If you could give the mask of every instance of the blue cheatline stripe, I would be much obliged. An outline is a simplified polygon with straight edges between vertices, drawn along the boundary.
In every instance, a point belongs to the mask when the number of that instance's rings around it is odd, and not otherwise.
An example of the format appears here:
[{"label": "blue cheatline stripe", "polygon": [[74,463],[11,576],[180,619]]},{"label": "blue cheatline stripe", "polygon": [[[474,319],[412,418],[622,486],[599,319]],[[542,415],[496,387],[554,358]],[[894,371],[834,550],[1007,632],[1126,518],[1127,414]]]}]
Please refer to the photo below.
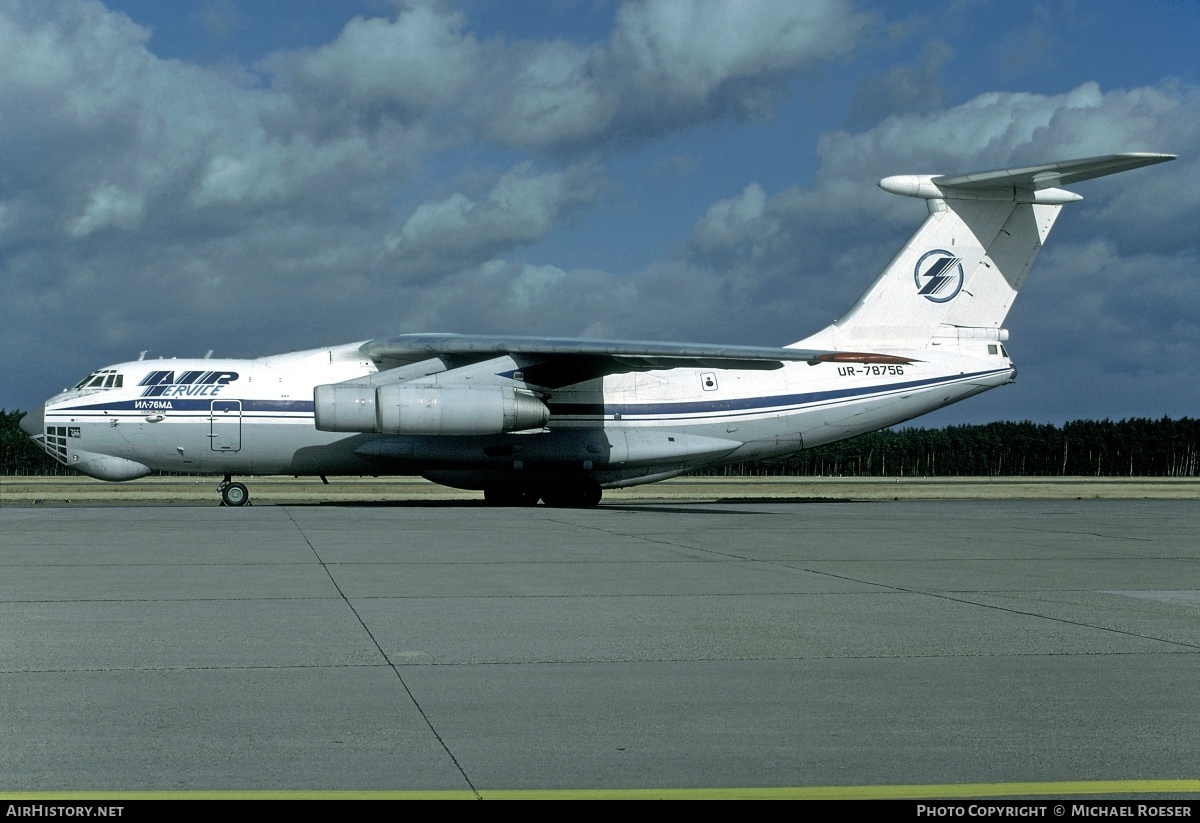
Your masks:
[{"label": "blue cheatline stripe", "polygon": [[[177,411],[210,411],[213,402],[241,402],[243,413],[252,412],[284,412],[313,414],[313,401],[246,399],[236,397],[193,399],[169,398],[140,398],[122,401],[68,407],[53,410],[57,413],[73,411],[120,411],[151,412],[164,410]],[[169,409],[164,407],[165,402],[171,404]]]},{"label": "blue cheatline stripe", "polygon": [[888,799],[895,800],[1041,797],[1043,803],[1053,803],[1053,798],[1152,794],[1195,796],[1200,793],[1200,779],[1154,779],[1035,782],[831,786],[789,787],[667,788],[518,790],[401,790],[397,791],[299,790],[102,791],[0,792],[0,799],[7,801],[88,800],[243,799],[249,800],[348,799],[474,799],[497,800],[570,799],[673,799],[677,800],[756,799]]},{"label": "blue cheatline stripe", "polygon": [[696,402],[686,401],[670,403],[616,404],[592,404],[548,403],[553,416],[592,416],[618,413],[624,416],[636,416],[725,413],[738,412],[750,414],[852,398],[863,399],[891,394],[907,390],[947,385],[1004,374],[1012,370],[1006,368],[995,370],[882,385],[773,396]]},{"label": "blue cheatline stripe", "polygon": [[[550,403],[551,413],[556,416],[592,416],[610,414],[637,416],[732,413],[750,414],[852,398],[863,399],[904,391],[953,384],[1007,373],[1012,369],[1004,368],[980,372],[887,384],[784,395],[705,401],[685,401],[668,403],[592,404]],[[170,409],[149,405],[149,400],[141,398],[108,403],[92,404],[56,409],[54,413],[116,411],[153,412],[157,410],[209,412],[214,399],[163,398],[155,403],[171,403]],[[243,414],[267,412],[313,414],[313,401],[245,399],[231,398],[242,402]]]}]

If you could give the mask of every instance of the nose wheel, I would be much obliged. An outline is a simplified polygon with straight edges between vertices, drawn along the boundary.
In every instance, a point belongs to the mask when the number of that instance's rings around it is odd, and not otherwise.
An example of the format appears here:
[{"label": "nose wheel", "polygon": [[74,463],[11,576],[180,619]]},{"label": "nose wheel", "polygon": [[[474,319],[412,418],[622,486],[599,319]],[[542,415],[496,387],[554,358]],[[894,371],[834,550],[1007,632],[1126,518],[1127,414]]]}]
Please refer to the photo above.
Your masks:
[{"label": "nose wheel", "polygon": [[238,507],[243,506],[247,504],[249,500],[249,495],[247,487],[243,484],[238,482],[231,482],[230,476],[226,475],[224,480],[218,487],[223,506]]}]

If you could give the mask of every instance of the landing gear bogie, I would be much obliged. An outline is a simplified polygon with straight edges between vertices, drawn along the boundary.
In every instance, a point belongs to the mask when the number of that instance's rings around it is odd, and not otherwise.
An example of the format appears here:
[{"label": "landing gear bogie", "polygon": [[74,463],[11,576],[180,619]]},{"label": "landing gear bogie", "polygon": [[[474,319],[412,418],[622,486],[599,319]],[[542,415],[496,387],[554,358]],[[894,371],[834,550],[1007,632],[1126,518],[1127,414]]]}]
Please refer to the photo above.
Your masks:
[{"label": "landing gear bogie", "polygon": [[564,508],[589,508],[598,505],[602,496],[602,490],[599,484],[590,479],[573,480],[569,479],[560,482],[544,483],[534,486],[510,485],[499,485],[484,489],[484,499],[491,506],[534,506],[540,501],[549,507]]},{"label": "landing gear bogie", "polygon": [[592,480],[586,479],[581,481],[566,482],[544,490],[541,496],[543,501],[547,506],[562,508],[590,508],[598,505],[602,496],[602,490],[599,484]]},{"label": "landing gear bogie", "polygon": [[539,500],[538,493],[526,487],[518,486],[497,486],[485,489],[484,494],[485,500],[489,505],[509,507],[520,506],[535,506]]}]

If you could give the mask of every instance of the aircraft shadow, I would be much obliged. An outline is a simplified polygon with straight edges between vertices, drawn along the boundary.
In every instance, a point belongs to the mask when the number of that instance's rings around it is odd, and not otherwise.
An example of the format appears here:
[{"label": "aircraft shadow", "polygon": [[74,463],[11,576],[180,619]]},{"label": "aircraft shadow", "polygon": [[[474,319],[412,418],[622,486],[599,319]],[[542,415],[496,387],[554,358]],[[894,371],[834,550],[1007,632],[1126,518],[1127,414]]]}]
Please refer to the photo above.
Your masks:
[{"label": "aircraft shadow", "polygon": [[[852,499],[808,498],[731,498],[712,501],[682,502],[669,505],[628,503],[602,503],[591,511],[608,511],[654,513],[751,515],[759,516],[764,513],[760,511],[746,511],[739,508],[712,508],[712,506],[733,506],[770,504],[787,505],[825,503],[853,503]],[[277,504],[292,507],[402,508],[426,509],[431,508],[477,508],[517,510],[523,507],[495,507],[481,500],[340,500]],[[538,506],[539,510],[548,510],[546,506]],[[569,507],[561,511],[573,511]],[[574,509],[580,512],[587,509]]]}]

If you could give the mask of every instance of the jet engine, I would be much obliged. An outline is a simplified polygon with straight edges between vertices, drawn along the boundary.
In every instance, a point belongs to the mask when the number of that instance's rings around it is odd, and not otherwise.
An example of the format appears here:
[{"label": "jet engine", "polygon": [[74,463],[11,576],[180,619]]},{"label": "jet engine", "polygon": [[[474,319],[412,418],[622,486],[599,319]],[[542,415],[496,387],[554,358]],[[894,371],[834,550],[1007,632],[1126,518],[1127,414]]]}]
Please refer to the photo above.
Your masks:
[{"label": "jet engine", "polygon": [[318,430],[336,432],[370,432],[412,435],[483,435],[542,428],[550,417],[549,409],[537,398],[509,387],[485,386],[474,388],[453,388],[392,384],[378,387],[342,385],[318,385],[314,391],[315,426]]}]

